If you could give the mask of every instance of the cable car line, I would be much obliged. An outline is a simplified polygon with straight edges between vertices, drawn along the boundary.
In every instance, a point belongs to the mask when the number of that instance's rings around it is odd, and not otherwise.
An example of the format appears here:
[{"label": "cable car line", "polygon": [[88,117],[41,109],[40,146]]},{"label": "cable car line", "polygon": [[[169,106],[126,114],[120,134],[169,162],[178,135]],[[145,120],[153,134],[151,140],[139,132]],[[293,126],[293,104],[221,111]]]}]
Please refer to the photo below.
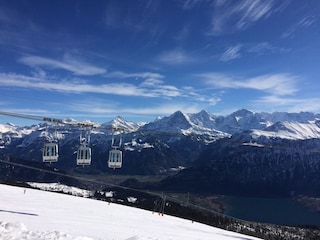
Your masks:
[{"label": "cable car line", "polygon": [[64,123],[63,120],[52,118],[43,117],[32,115],[22,114],[6,112],[0,111],[0,115],[3,115],[15,117],[28,119],[33,120],[49,122]]},{"label": "cable car line", "polygon": [[[87,166],[91,164],[91,149],[89,145],[90,143],[90,132],[92,128],[102,127],[101,126],[93,123],[85,122],[69,122],[59,119],[54,118],[23,114],[19,114],[15,113],[0,111],[0,115],[3,115],[28,119],[39,121],[50,122],[54,123],[54,124],[73,125],[80,127],[80,145],[77,151],[76,161],[77,165]],[[59,156],[57,132],[56,126],[53,139],[49,139],[46,125],[46,135],[47,139],[43,146],[42,157],[43,162],[48,163],[57,162]],[[123,128],[110,126],[112,127],[108,128],[112,130],[112,150],[109,151],[108,167],[113,169],[122,167],[122,151],[118,149],[121,147],[122,140],[122,135],[120,141],[119,146],[114,146],[114,131],[123,131]],[[85,132],[83,137],[82,135],[83,129]]]},{"label": "cable car line", "polygon": [[97,127],[98,125],[93,123],[85,122],[70,122],[60,119],[48,117],[44,117],[33,115],[23,114],[15,113],[0,111],[0,115],[22,118],[27,119],[39,121],[56,123],[66,125],[73,125],[87,127]]}]

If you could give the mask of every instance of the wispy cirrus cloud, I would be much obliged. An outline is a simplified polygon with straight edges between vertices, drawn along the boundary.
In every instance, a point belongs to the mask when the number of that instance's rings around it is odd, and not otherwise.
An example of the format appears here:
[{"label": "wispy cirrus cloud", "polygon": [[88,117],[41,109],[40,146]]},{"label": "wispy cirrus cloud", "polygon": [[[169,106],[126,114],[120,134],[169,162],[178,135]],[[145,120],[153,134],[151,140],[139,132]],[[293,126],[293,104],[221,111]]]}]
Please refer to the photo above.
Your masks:
[{"label": "wispy cirrus cloud", "polygon": [[242,45],[241,44],[237,44],[237,45],[229,47],[225,50],[225,51],[219,58],[220,61],[225,62],[236,59],[241,57],[241,55],[240,51],[242,47]]},{"label": "wispy cirrus cloud", "polygon": [[32,55],[28,56],[20,57],[19,62],[20,62],[31,67],[41,67],[49,69],[58,69],[65,70],[71,72],[76,75],[94,75],[103,74],[107,72],[107,70],[103,68],[94,66],[90,64],[72,57],[65,55],[62,60],[57,60],[49,58],[37,56],[33,56]]},{"label": "wispy cirrus cloud", "polygon": [[264,1],[258,0],[252,0],[234,1],[226,0],[224,1],[215,1],[213,5],[213,12],[211,30],[207,33],[210,35],[220,35],[236,31],[241,31],[246,29],[258,21],[264,18],[268,18],[273,12],[274,7],[277,3],[273,0],[268,0]]},{"label": "wispy cirrus cloud", "polygon": [[235,45],[229,46],[226,49],[223,53],[218,56],[218,60],[223,62],[227,62],[236,59],[247,56],[248,54],[253,55],[263,55],[269,53],[273,54],[282,53],[287,53],[291,51],[291,49],[281,47],[273,46],[270,43],[266,42],[259,42],[261,43],[245,44],[239,43]]},{"label": "wispy cirrus cloud", "polygon": [[287,73],[273,74],[264,75],[247,79],[241,79],[235,78],[231,76],[226,75],[217,73],[205,73],[203,74],[199,74],[198,76],[203,78],[208,85],[215,88],[224,89],[253,89],[259,91],[265,92],[270,94],[278,96],[291,95],[298,91],[297,84],[298,77]]},{"label": "wispy cirrus cloud", "polygon": [[202,1],[204,0],[184,0],[183,2],[182,0],[182,5],[183,9],[188,10],[192,9],[192,8]]},{"label": "wispy cirrus cloud", "polygon": [[301,29],[310,27],[311,26],[315,23],[316,19],[316,17],[314,16],[309,16],[301,19],[297,22],[294,24],[281,35],[281,38],[289,38],[294,36],[297,31]]},{"label": "wispy cirrus cloud", "polygon": [[250,46],[248,46],[247,52],[249,53],[253,53],[258,55],[262,55],[262,54],[271,52],[272,53],[283,53],[290,52],[291,50],[287,48],[285,48],[273,46],[270,43],[266,42],[259,42],[261,43],[254,44]]}]

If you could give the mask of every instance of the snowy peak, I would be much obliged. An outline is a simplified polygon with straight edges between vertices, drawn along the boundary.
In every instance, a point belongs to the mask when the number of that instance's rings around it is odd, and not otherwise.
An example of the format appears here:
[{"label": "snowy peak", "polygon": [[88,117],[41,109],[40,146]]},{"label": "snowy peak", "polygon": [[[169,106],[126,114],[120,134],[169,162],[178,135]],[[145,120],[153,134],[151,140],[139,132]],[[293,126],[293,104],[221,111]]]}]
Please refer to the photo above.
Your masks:
[{"label": "snowy peak", "polygon": [[209,113],[205,110],[203,110],[200,112],[195,114],[191,114],[189,115],[191,120],[194,124],[199,126],[202,127],[210,128],[214,128],[216,127],[215,125],[216,121],[214,116]]},{"label": "snowy peak", "polygon": [[237,118],[249,117],[255,114],[254,112],[246,109],[243,109],[239,110],[235,112],[232,113],[231,116],[235,116],[233,117]]},{"label": "snowy peak", "polygon": [[189,116],[188,116],[180,111],[178,111],[169,116],[159,119],[151,123],[149,123],[140,128],[140,130],[167,132],[177,133],[181,133],[181,130],[186,130],[192,127],[192,123],[190,121]]},{"label": "snowy peak", "polygon": [[119,116],[116,117],[116,118],[108,122],[102,124],[101,126],[105,128],[120,128],[124,130],[126,132],[132,132],[137,131],[139,127],[143,126],[146,123],[138,123],[125,120],[123,117]]},{"label": "snowy peak", "polygon": [[191,124],[189,116],[185,114],[180,111],[177,111],[169,117],[168,116],[167,123],[170,126],[176,126],[181,129],[187,129],[191,127],[192,127],[192,122]]},{"label": "snowy peak", "polygon": [[204,110],[200,112],[195,114],[185,114],[180,111],[178,111],[167,117],[158,120],[145,125],[139,130],[153,132],[165,132],[182,134],[187,135],[200,135],[209,136],[214,138],[228,137],[230,134],[215,129],[215,117]]},{"label": "snowy peak", "polygon": [[258,129],[262,129],[268,126],[268,124],[265,120],[261,115],[245,109],[241,109],[226,116],[221,116],[216,119],[217,124],[216,125],[219,130],[232,134],[241,132],[245,130]]}]

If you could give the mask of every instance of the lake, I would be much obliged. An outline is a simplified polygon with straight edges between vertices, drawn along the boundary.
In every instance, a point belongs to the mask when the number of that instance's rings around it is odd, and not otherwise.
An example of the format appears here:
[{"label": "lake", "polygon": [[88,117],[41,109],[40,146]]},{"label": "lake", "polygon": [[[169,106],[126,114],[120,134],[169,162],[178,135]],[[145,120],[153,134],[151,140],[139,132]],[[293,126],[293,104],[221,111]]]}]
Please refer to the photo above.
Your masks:
[{"label": "lake", "polygon": [[229,196],[225,196],[224,201],[226,205],[226,215],[245,220],[259,222],[278,224],[293,225],[311,225],[320,226],[320,214],[306,207],[294,200],[289,198],[255,198],[247,197]]}]

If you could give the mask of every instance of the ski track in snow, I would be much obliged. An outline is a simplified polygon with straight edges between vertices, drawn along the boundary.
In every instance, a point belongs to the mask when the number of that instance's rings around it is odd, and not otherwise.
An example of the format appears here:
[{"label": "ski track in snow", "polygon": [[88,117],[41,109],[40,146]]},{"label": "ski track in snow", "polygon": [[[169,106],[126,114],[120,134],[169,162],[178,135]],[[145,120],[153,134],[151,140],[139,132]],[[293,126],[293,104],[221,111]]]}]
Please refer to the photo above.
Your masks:
[{"label": "ski track in snow", "polygon": [[0,184],[0,240],[7,240],[89,240],[93,239],[98,240],[182,240],[204,240],[208,239],[223,240],[251,240],[256,238],[228,231],[183,219],[166,215],[160,216],[149,211],[139,209],[101,201],[68,195],[10,186]]}]

